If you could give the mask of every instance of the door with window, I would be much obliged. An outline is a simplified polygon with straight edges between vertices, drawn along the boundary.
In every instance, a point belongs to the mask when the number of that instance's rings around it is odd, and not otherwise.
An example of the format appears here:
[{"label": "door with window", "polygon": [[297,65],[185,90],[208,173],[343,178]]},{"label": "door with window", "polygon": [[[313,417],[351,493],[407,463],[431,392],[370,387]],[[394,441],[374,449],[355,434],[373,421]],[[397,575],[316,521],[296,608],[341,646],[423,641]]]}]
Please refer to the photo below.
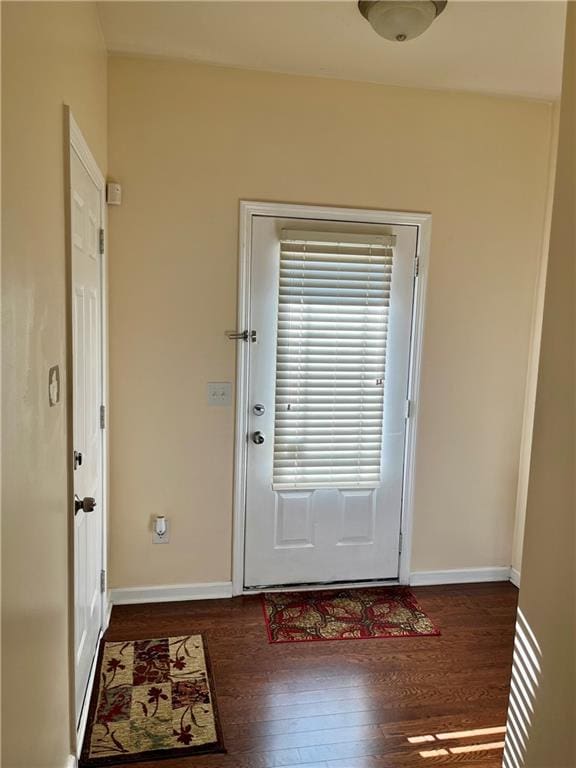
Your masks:
[{"label": "door with window", "polygon": [[418,227],[405,225],[366,224],[257,216],[253,218],[251,252],[250,329],[256,332],[256,342],[250,342],[249,366],[245,551],[245,587],[381,580],[398,578],[408,385]]}]

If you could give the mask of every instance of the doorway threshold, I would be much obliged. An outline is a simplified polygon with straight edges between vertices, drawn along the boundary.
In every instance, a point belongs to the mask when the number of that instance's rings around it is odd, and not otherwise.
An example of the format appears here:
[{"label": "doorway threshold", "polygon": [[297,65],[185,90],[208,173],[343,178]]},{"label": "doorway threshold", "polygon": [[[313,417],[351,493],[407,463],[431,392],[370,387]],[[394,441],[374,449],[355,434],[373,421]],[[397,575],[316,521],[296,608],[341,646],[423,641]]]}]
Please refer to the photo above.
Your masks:
[{"label": "doorway threshold", "polygon": [[384,579],[361,581],[340,581],[317,583],[306,583],[282,585],[260,585],[252,587],[244,587],[242,594],[246,595],[253,594],[258,594],[266,592],[295,592],[312,591],[336,589],[347,589],[392,586],[399,586],[400,582],[398,578],[394,579]]}]

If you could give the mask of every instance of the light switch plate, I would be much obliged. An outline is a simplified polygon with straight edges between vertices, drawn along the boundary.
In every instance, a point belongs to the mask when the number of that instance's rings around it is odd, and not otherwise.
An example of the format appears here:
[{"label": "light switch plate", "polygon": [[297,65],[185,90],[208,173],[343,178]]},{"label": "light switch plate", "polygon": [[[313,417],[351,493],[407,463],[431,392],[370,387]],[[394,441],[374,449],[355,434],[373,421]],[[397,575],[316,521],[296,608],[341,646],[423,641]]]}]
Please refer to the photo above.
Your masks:
[{"label": "light switch plate", "polygon": [[229,382],[208,382],[208,404],[212,406],[230,406],[232,401],[232,384]]}]

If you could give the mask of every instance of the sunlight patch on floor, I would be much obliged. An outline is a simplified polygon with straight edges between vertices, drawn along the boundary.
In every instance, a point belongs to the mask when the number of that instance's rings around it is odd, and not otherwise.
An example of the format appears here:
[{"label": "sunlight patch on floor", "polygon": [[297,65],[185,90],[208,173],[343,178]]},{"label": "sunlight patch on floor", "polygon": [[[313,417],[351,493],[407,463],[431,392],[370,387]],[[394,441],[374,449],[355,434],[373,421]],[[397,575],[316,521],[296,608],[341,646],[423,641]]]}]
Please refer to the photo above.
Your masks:
[{"label": "sunlight patch on floor", "polygon": [[[408,737],[407,741],[412,745],[428,744],[451,740],[474,739],[506,733],[506,726],[495,726],[483,728],[423,735]],[[420,750],[419,755],[423,758],[429,758],[470,753],[493,750],[503,749],[505,745],[504,741],[477,743],[451,746],[438,746],[437,748]]]}]

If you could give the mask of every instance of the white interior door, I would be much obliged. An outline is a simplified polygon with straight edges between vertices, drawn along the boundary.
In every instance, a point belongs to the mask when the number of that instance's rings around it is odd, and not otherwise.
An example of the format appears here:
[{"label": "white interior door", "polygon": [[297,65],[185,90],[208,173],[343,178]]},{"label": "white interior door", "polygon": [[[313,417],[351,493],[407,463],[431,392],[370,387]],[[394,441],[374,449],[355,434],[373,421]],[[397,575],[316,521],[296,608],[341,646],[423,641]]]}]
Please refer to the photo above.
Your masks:
[{"label": "white interior door", "polygon": [[103,565],[103,444],[100,423],[100,407],[102,403],[102,261],[100,239],[103,213],[100,192],[75,150],[71,147],[72,300],[73,348],[73,428],[74,450],[74,489],[77,502],[74,518],[75,614],[75,680],[76,712],[80,715],[102,626],[101,574]]},{"label": "white interior door", "polygon": [[256,343],[250,343],[249,360],[245,560],[245,587],[396,579],[399,571],[399,552],[417,230],[416,226],[351,223],[255,216],[252,230],[250,304],[250,329],[256,331]]}]

